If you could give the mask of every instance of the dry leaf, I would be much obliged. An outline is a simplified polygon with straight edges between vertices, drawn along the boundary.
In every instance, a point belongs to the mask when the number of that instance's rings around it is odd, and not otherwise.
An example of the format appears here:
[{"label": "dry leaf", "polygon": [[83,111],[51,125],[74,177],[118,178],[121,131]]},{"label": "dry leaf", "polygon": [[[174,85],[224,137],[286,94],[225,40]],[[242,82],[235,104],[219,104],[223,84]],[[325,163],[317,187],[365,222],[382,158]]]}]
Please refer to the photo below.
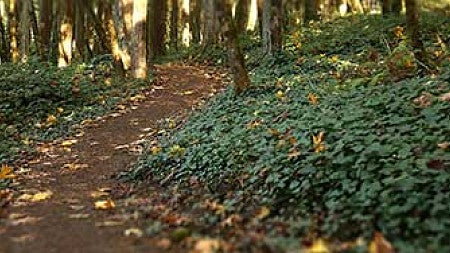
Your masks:
[{"label": "dry leaf", "polygon": [[308,100],[311,104],[316,105],[318,104],[318,96],[312,93],[309,93],[307,99],[308,97]]},{"label": "dry leaf", "polygon": [[86,219],[90,217],[90,214],[85,213],[81,213],[79,214],[71,214],[68,216],[70,220],[71,219]]},{"label": "dry leaf", "polygon": [[95,209],[100,210],[107,210],[115,208],[115,203],[111,200],[104,200],[102,201],[96,201],[94,204]]},{"label": "dry leaf", "polygon": [[312,245],[308,248],[306,250],[307,253],[330,253],[331,251],[328,246],[325,242],[325,241],[321,239],[317,239],[319,240],[314,241]]},{"label": "dry leaf", "polygon": [[323,145],[324,137],[324,132],[321,132],[316,136],[313,135],[313,139],[314,151],[317,153],[321,152],[326,150],[326,148],[324,144]]},{"label": "dry leaf", "polygon": [[449,148],[450,146],[450,142],[442,142],[444,143],[440,143],[436,145],[441,149],[445,150]]},{"label": "dry leaf", "polygon": [[144,234],[142,230],[138,228],[129,228],[124,231],[124,235],[127,236],[131,236],[142,237]]},{"label": "dry leaf", "polygon": [[221,241],[217,239],[199,239],[201,240],[197,241],[193,249],[193,250],[190,251],[190,253],[211,253],[218,252],[220,249],[221,245]]},{"label": "dry leaf", "polygon": [[46,121],[48,125],[52,125],[56,123],[57,122],[57,118],[53,115],[49,115],[46,120]]},{"label": "dry leaf", "polygon": [[440,96],[440,99],[443,101],[450,102],[450,92],[447,93],[443,94]]},{"label": "dry leaf", "polygon": [[69,147],[78,142],[77,141],[76,139],[72,139],[70,140],[64,140],[61,144],[61,146],[65,147]]},{"label": "dry leaf", "polygon": [[90,193],[91,198],[97,199],[98,198],[109,196],[109,193],[100,191],[94,191],[96,192],[91,192],[91,195]]},{"label": "dry leaf", "polygon": [[257,219],[260,220],[264,219],[269,216],[271,212],[270,209],[265,206],[261,207],[256,216]]},{"label": "dry leaf", "polygon": [[1,169],[0,170],[0,179],[8,179],[15,178],[16,176],[15,174],[14,176],[13,169],[7,165],[2,165]]},{"label": "dry leaf", "polygon": [[123,222],[119,221],[104,221],[102,222],[96,222],[95,225],[97,227],[108,227],[119,226],[123,224]]},{"label": "dry leaf", "polygon": [[379,232],[375,232],[373,239],[370,244],[369,247],[369,253],[394,253],[395,251],[392,245],[384,238],[383,234]]},{"label": "dry leaf", "polygon": [[35,194],[23,194],[17,198],[19,199],[17,200],[29,201],[33,202],[37,202],[49,199],[52,195],[53,194],[50,190],[46,190],[48,191],[39,192]]}]

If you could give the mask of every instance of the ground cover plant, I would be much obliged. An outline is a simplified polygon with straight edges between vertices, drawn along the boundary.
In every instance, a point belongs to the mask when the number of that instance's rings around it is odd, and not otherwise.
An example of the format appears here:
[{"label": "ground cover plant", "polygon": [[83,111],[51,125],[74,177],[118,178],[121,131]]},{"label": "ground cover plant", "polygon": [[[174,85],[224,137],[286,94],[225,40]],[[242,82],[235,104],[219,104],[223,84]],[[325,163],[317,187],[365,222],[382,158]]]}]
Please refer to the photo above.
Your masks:
[{"label": "ground cover plant", "polygon": [[147,86],[145,81],[128,80],[118,77],[112,69],[110,61],[103,59],[94,59],[91,64],[80,65],[62,69],[46,64],[24,64],[20,66],[9,64],[0,64],[0,132],[1,136],[0,151],[0,164],[7,164],[18,158],[18,152],[30,152],[37,143],[67,136],[84,120],[92,119],[115,107],[119,103],[134,96],[138,96]]},{"label": "ground cover plant", "polygon": [[195,187],[207,192],[230,213],[243,213],[266,206],[272,219],[294,219],[305,225],[289,235],[318,235],[346,241],[362,236],[368,238],[376,231],[380,231],[402,252],[432,252],[449,251],[448,239],[450,235],[450,173],[450,109],[449,94],[450,73],[448,47],[448,19],[425,15],[423,22],[426,47],[436,65],[428,67],[417,61],[408,45],[402,19],[373,16],[354,16],[329,23],[313,23],[309,26],[292,32],[285,51],[262,60],[253,56],[261,54],[248,52],[247,60],[252,72],[253,87],[241,96],[237,96],[230,90],[214,99],[206,108],[195,114],[176,132],[153,143],[137,165],[126,176],[132,180],[149,179],[189,195]]}]

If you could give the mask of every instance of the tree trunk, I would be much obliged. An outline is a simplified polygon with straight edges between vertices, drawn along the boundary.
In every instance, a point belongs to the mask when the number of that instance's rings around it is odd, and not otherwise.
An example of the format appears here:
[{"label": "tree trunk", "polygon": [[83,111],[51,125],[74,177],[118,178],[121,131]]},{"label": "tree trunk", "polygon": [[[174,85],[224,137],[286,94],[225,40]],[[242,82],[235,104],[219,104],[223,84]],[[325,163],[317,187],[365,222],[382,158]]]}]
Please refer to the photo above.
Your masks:
[{"label": "tree trunk", "polygon": [[31,41],[30,34],[30,22],[31,24],[30,15],[29,16],[31,7],[29,1],[25,0],[26,1],[21,1],[19,6],[18,6],[20,10],[20,30],[19,28],[20,40],[19,49],[20,61],[23,63],[27,62],[30,51],[30,45]]},{"label": "tree trunk", "polygon": [[178,27],[179,15],[178,17],[179,9],[179,5],[178,0],[171,0],[171,12],[170,17],[171,15],[170,24],[170,44],[173,49],[177,50],[178,48]]},{"label": "tree trunk", "polygon": [[319,18],[318,11],[319,7],[319,3],[318,0],[304,0],[304,8],[305,12],[304,15],[304,19],[305,23],[307,23],[312,20],[318,20]]},{"label": "tree trunk", "polygon": [[189,21],[190,11],[190,0],[182,0],[181,12],[182,32],[182,42],[185,47],[189,47],[191,41],[191,37]]},{"label": "tree trunk", "polygon": [[146,55],[147,57],[146,48],[146,29],[147,7],[147,0],[134,0],[133,7],[133,13],[132,17],[133,27],[133,38],[132,63],[132,69],[133,77],[141,79],[145,79],[147,76],[147,62]]},{"label": "tree trunk", "polygon": [[215,24],[216,10],[216,0],[204,0],[205,18],[204,39],[204,45],[207,46],[212,44],[215,43],[216,39],[216,28]]},{"label": "tree trunk", "polygon": [[400,14],[402,10],[402,0],[390,0],[392,1],[391,6],[391,10],[393,14],[400,15]]},{"label": "tree trunk", "polygon": [[122,52],[120,48],[118,38],[118,34],[116,29],[114,20],[113,15],[113,9],[112,11],[113,6],[110,4],[106,6],[105,11],[105,19],[108,32],[109,35],[111,52],[113,56],[114,60],[114,64],[116,69],[119,74],[119,75],[124,77],[126,75],[125,70],[125,69],[122,58]]},{"label": "tree trunk", "polygon": [[263,49],[265,53],[270,54],[272,51],[272,44],[271,23],[271,2],[276,0],[263,0],[262,13],[262,41]]},{"label": "tree trunk", "polygon": [[236,7],[235,13],[236,23],[238,31],[243,32],[247,31],[246,30],[249,18],[249,13],[251,1],[249,0],[238,0]]},{"label": "tree trunk", "polygon": [[11,59],[13,63],[18,63],[19,59],[19,52],[17,36],[18,36],[18,27],[17,6],[17,0],[10,0],[9,5],[9,27],[10,45],[10,49]]},{"label": "tree trunk", "polygon": [[6,31],[6,30],[3,23],[3,18],[1,14],[0,15],[0,32],[1,36],[0,55],[0,63],[9,61],[10,60],[9,53],[9,45],[7,40]]},{"label": "tree trunk", "polygon": [[190,19],[189,17],[192,37],[192,42],[196,44],[200,43],[201,25],[201,10],[202,6],[201,5],[202,1],[200,0],[191,0],[190,2],[191,12]]},{"label": "tree trunk", "polygon": [[48,61],[49,59],[49,51],[48,46],[50,45],[52,20],[51,19],[53,11],[52,12],[52,7],[53,5],[51,0],[40,0],[39,8],[40,12],[39,21],[39,39],[41,43],[39,49],[38,49],[41,60],[42,61]]},{"label": "tree trunk", "polygon": [[250,7],[249,6],[248,20],[246,29],[249,31],[253,31],[256,29],[256,25],[258,21],[258,0],[251,0]]},{"label": "tree trunk", "polygon": [[382,14],[384,15],[388,15],[392,13],[392,6],[391,1],[393,0],[382,0]]},{"label": "tree trunk", "polygon": [[238,32],[236,27],[236,23],[232,16],[232,6],[229,0],[224,7],[224,17],[226,29],[227,31],[225,32],[228,44],[229,65],[230,65],[233,75],[235,93],[239,94],[246,90],[251,84],[247,71],[245,67],[244,57],[242,51],[238,38]]},{"label": "tree trunk", "polygon": [[412,49],[413,47],[415,58],[424,64],[428,64],[427,60],[426,53],[422,39],[422,33],[421,35],[419,16],[418,9],[418,5],[416,0],[406,0],[406,24],[410,39]]},{"label": "tree trunk", "polygon": [[76,1],[75,4],[76,11],[75,14],[75,43],[76,49],[78,53],[79,58],[83,61],[87,61],[89,57],[87,53],[87,49],[88,45],[86,37],[86,28],[85,30],[86,19],[85,12],[82,4],[78,1]]},{"label": "tree trunk", "polygon": [[283,1],[281,0],[271,0],[272,2],[272,7],[273,19],[271,23],[271,33],[272,37],[271,39],[272,43],[272,47],[271,47],[273,51],[280,51],[282,48],[283,42],[282,38],[283,38],[282,34],[283,22]]},{"label": "tree trunk", "polygon": [[58,47],[59,51],[58,62],[58,67],[66,67],[70,65],[72,58],[72,52],[73,30],[73,0],[66,0],[61,2],[63,6],[63,18],[60,27],[60,41]]}]

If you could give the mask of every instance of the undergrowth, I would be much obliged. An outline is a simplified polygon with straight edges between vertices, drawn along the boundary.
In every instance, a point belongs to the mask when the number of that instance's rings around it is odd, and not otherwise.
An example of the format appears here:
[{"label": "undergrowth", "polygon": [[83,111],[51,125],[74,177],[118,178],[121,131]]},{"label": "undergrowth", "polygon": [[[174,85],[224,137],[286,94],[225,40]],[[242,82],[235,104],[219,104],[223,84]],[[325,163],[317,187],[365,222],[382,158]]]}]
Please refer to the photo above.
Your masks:
[{"label": "undergrowth", "polygon": [[247,62],[252,74],[253,87],[242,96],[235,96],[231,89],[210,102],[208,107],[194,114],[181,130],[151,146],[136,166],[127,176],[133,180],[147,179],[181,189],[189,189],[197,182],[219,202],[235,212],[242,212],[252,203],[269,206],[272,217],[294,218],[308,221],[309,227],[299,233],[303,235],[312,229],[324,236],[346,240],[360,236],[368,237],[375,231],[381,231],[403,252],[449,252],[450,222],[450,151],[448,145],[450,133],[450,103],[440,97],[450,91],[450,73],[448,47],[449,19],[426,15],[423,21],[425,45],[437,67],[432,74],[421,68],[408,47],[403,19],[374,16],[354,16],[327,23],[314,23],[307,27],[296,28],[288,37],[285,50],[271,57],[261,58],[253,40],[246,44]]},{"label": "undergrowth", "polygon": [[85,119],[94,118],[103,114],[112,108],[123,99],[139,93],[146,87],[146,82],[140,81],[132,81],[117,77],[107,59],[100,59],[88,65],[80,65],[64,69],[59,69],[44,63],[33,63],[21,65],[5,64],[0,64],[0,140],[0,164],[12,162],[18,158],[18,153],[31,151],[35,143],[66,136],[71,133],[71,128]]}]

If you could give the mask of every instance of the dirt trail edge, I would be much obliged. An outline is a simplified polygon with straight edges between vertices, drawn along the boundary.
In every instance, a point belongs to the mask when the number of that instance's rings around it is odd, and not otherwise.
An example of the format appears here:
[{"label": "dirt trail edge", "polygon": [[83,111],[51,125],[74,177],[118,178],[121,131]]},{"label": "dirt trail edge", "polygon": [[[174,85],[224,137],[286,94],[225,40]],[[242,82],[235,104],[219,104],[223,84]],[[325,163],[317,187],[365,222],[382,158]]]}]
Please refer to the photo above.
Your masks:
[{"label": "dirt trail edge", "polygon": [[[139,238],[139,230],[131,229],[139,224],[141,218],[125,213],[123,207],[126,203],[120,193],[128,190],[128,185],[119,183],[115,176],[137,160],[137,154],[132,152],[133,144],[140,139],[147,129],[155,127],[157,120],[179,113],[189,108],[222,87],[220,76],[211,68],[177,65],[157,65],[157,80],[148,96],[135,108],[122,108],[126,113],[113,113],[83,128],[83,134],[72,143],[61,143],[47,147],[44,155],[30,164],[30,171],[22,174],[19,179],[21,184],[21,196],[7,209],[5,226],[0,223],[0,252],[13,253],[81,252],[85,253],[96,252],[122,253],[129,252],[163,252],[162,248],[144,236]],[[96,210],[94,202],[109,199],[113,202],[103,202],[103,207],[107,210]],[[115,208],[110,208],[112,203],[116,204]]]}]

